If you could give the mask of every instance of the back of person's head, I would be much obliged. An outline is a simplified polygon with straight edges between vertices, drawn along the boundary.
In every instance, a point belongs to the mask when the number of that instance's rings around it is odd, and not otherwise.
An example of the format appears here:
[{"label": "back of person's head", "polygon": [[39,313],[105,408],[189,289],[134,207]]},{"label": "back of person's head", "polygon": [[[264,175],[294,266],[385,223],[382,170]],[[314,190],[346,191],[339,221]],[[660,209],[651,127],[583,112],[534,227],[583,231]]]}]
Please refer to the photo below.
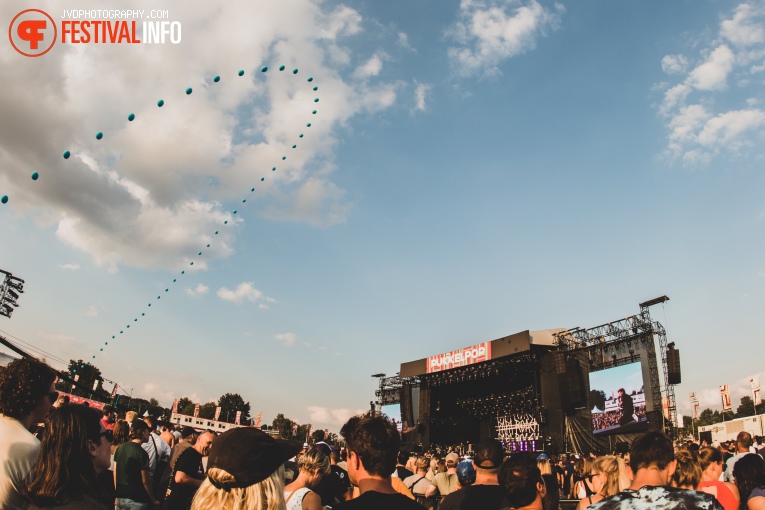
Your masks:
[{"label": "back of person's head", "polygon": [[675,454],[675,458],[677,461],[677,466],[672,478],[671,483],[674,487],[695,489],[700,483],[702,475],[702,469],[695,455],[691,450],[684,448],[679,448]]},{"label": "back of person's head", "polygon": [[724,459],[722,452],[718,448],[710,447],[704,447],[699,450],[698,454],[698,458],[701,469],[705,471],[711,464],[716,463],[722,464]]},{"label": "back of person's head", "polygon": [[285,508],[284,491],[284,467],[282,466],[264,480],[243,488],[233,488],[225,489],[219,488],[231,483],[235,480],[234,476],[221,468],[210,468],[207,472],[206,477],[194,495],[190,510],[281,510]]},{"label": "back of person's head", "polygon": [[538,459],[537,462],[537,466],[540,470],[541,474],[552,474],[552,469],[551,464],[549,459]]},{"label": "back of person's head", "polygon": [[193,428],[189,426],[185,426],[181,431],[181,435],[182,439],[187,439],[194,438],[197,434],[196,430]]},{"label": "back of person's head", "polygon": [[133,422],[134,422],[137,415],[138,414],[134,411],[128,411],[125,416],[125,420],[132,426]]},{"label": "back of person's head", "polygon": [[[30,414],[38,405],[42,399],[48,395],[50,387],[57,377],[55,371],[43,363],[29,358],[24,358],[11,361],[0,373],[0,414],[9,417],[20,419]],[[51,399],[57,399],[53,395]]]},{"label": "back of person's head", "polygon": [[597,473],[604,474],[605,478],[603,486],[599,493],[604,497],[609,497],[614,495],[621,491],[619,463],[618,457],[611,455],[597,457],[592,463],[592,470]]},{"label": "back of person's head", "polygon": [[445,456],[445,461],[447,469],[451,469],[456,468],[460,460],[459,455],[454,452],[451,452]]},{"label": "back of person's head", "polygon": [[456,468],[456,473],[459,482],[461,486],[465,486],[470,485],[474,483],[476,479],[476,472],[473,466],[472,460],[464,460],[459,462]]},{"label": "back of person's head", "polygon": [[501,443],[495,439],[488,439],[477,444],[475,448],[474,461],[477,470],[481,470],[497,472],[504,459],[504,450]]},{"label": "back of person's head", "polygon": [[743,450],[747,450],[751,447],[753,443],[751,434],[745,431],[743,431],[738,433],[736,440],[736,443],[739,448]]},{"label": "back of person's head", "polygon": [[60,395],[56,401],[56,402],[53,407],[57,407],[57,408],[62,406],[67,405],[70,403],[70,399],[68,395]]},{"label": "back of person's head", "polygon": [[129,441],[130,431],[130,427],[128,423],[122,419],[116,420],[113,430],[113,445],[118,445]]},{"label": "back of person's head", "polygon": [[395,470],[397,453],[400,448],[401,439],[397,430],[385,416],[354,416],[343,426],[340,432],[346,442],[348,450],[358,455],[364,468],[370,475],[381,476],[388,476]]},{"label": "back of person's head", "polygon": [[533,459],[524,458],[523,456],[514,456],[503,463],[499,471],[499,483],[511,508],[519,508],[527,506],[531,504],[536,500],[539,488],[539,483],[544,488],[544,482],[540,471]]},{"label": "back of person's head", "polygon": [[740,501],[743,502],[747,501],[753,489],[758,487],[765,488],[765,460],[757,454],[750,453],[739,458],[735,463],[733,469],[733,475],[735,482],[740,494]]},{"label": "back of person's head", "polygon": [[134,420],[130,429],[129,438],[130,440],[139,439],[143,439],[144,432],[150,430],[147,424],[141,420]]},{"label": "back of person's head", "polygon": [[79,404],[71,404],[62,407],[48,417],[42,435],[38,460],[23,493],[39,507],[59,505],[82,499],[84,495],[97,496],[99,492],[96,472],[90,450],[101,443],[101,413],[96,409]]},{"label": "back of person's head", "polygon": [[115,412],[114,406],[107,404],[103,406],[102,410],[102,414],[105,418],[106,417]]},{"label": "back of person's head", "polygon": [[331,471],[329,458],[321,449],[313,448],[300,457],[298,464],[300,470],[314,475],[317,471],[324,474],[329,474]]},{"label": "back of person's head", "polygon": [[428,468],[429,468],[430,462],[426,457],[422,456],[423,457],[418,457],[415,462],[415,467],[417,471],[427,472]]},{"label": "back of person's head", "polygon": [[149,415],[150,416],[145,416],[143,419],[145,423],[149,426],[149,428],[152,432],[156,430],[157,426],[157,421],[156,417]]},{"label": "back of person's head", "polygon": [[403,465],[405,465],[409,457],[408,453],[402,451],[398,453],[397,459],[397,463]]},{"label": "back of person's head", "polygon": [[339,450],[335,449],[332,449],[330,453],[330,459],[331,463],[335,463],[339,462],[340,458],[340,454]]},{"label": "back of person's head", "polygon": [[631,446],[630,453],[630,466],[634,474],[641,469],[655,467],[661,471],[665,469],[674,459],[674,449],[670,440],[666,435],[659,431],[650,431],[635,438]]}]

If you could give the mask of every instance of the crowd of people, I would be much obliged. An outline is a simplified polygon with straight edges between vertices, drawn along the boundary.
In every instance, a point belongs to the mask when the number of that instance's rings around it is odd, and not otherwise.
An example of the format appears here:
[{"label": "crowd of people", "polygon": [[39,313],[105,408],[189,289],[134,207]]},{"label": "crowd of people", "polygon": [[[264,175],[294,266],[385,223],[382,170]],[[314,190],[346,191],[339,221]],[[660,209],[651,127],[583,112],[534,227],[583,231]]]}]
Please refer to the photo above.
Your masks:
[{"label": "crowd of people", "polygon": [[650,431],[634,439],[627,453],[584,457],[523,453],[507,454],[499,440],[489,439],[474,445],[470,459],[451,451],[445,454],[411,454],[401,451],[401,435],[385,416],[370,414],[351,418],[339,431],[346,445],[341,450],[322,441],[310,446],[299,442],[277,439],[254,427],[235,428],[219,434],[186,427],[180,430],[129,412],[122,417],[108,404],[100,411],[82,404],[57,403],[56,373],[39,361],[24,359],[14,361],[0,372],[0,509],[125,510],[318,510],[437,509],[502,510],[506,509],[557,510],[564,503],[576,503],[581,510],[661,509],[765,510],[765,462],[752,437],[743,431],[734,443],[712,446],[690,442],[676,446],[660,431]]}]

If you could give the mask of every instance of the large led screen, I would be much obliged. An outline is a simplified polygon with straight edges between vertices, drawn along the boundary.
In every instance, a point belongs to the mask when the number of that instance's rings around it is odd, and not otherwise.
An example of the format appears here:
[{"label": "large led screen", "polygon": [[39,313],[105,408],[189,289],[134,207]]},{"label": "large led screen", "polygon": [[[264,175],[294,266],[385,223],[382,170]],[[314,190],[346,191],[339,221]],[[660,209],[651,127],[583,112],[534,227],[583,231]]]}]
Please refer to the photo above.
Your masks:
[{"label": "large led screen", "polygon": [[388,417],[388,419],[392,421],[400,432],[402,431],[401,415],[401,411],[400,404],[381,405],[381,412]]},{"label": "large led screen", "polygon": [[592,408],[592,425],[594,434],[609,434],[635,432],[647,429],[646,404],[641,364],[636,362],[595,372],[591,372],[589,376],[590,390],[590,404]]}]

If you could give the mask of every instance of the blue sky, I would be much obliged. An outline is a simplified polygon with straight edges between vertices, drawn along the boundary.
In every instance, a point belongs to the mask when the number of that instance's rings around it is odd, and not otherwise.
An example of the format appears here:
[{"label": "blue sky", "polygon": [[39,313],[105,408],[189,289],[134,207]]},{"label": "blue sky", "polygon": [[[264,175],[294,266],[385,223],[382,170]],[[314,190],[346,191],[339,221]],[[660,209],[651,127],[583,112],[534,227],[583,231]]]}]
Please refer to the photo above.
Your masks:
[{"label": "blue sky", "polygon": [[[240,392],[269,422],[279,411],[294,419],[334,429],[373,398],[375,372],[396,373],[398,364],[526,330],[597,325],[637,313],[639,302],[665,294],[672,300],[651,310],[681,351],[683,382],[676,390],[680,412],[689,413],[688,392],[697,391],[703,406],[719,407],[718,385],[731,384],[734,403],[748,392],[746,378],[759,373],[765,299],[763,166],[765,47],[764,2],[687,1],[657,2],[479,0],[231,2],[193,6],[181,1],[59,2],[40,0],[36,6],[58,17],[63,9],[106,8],[165,9],[184,26],[181,45],[59,45],[41,58],[22,58],[7,42],[0,44],[0,193],[11,200],[0,208],[0,267],[28,281],[20,307],[0,329],[63,359],[92,357],[108,378],[166,405],[184,395],[204,403],[226,392]],[[20,9],[3,4],[0,17],[7,25]]]}]

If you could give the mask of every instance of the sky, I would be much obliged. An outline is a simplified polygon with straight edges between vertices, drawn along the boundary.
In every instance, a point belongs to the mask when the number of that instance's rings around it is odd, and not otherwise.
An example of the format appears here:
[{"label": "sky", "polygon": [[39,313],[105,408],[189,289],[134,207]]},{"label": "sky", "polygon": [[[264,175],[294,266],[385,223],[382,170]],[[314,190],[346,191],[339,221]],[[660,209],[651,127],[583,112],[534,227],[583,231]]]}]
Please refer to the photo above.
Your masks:
[{"label": "sky", "polygon": [[[730,384],[735,407],[748,390],[748,377],[764,372],[761,360],[765,316],[765,176],[763,169],[765,125],[765,3],[694,0],[632,2],[512,0],[310,0],[199,2],[132,0],[35,0],[58,24],[69,9],[162,9],[183,28],[179,44],[57,44],[40,58],[23,57],[5,38],[0,42],[0,194],[10,197],[0,208],[0,267],[27,281],[13,318],[0,317],[0,332],[60,359],[88,359],[126,390],[169,406],[179,396],[206,403],[229,391],[239,393],[268,424],[277,413],[333,430],[374,399],[375,373],[396,374],[400,364],[527,330],[595,326],[638,313],[638,303],[666,294],[671,300],[650,310],[680,350],[683,382],[676,388],[678,411],[689,415],[688,392],[697,392],[702,407],[720,408],[719,385]],[[0,6],[0,21],[8,27],[21,8],[7,1]]]}]

